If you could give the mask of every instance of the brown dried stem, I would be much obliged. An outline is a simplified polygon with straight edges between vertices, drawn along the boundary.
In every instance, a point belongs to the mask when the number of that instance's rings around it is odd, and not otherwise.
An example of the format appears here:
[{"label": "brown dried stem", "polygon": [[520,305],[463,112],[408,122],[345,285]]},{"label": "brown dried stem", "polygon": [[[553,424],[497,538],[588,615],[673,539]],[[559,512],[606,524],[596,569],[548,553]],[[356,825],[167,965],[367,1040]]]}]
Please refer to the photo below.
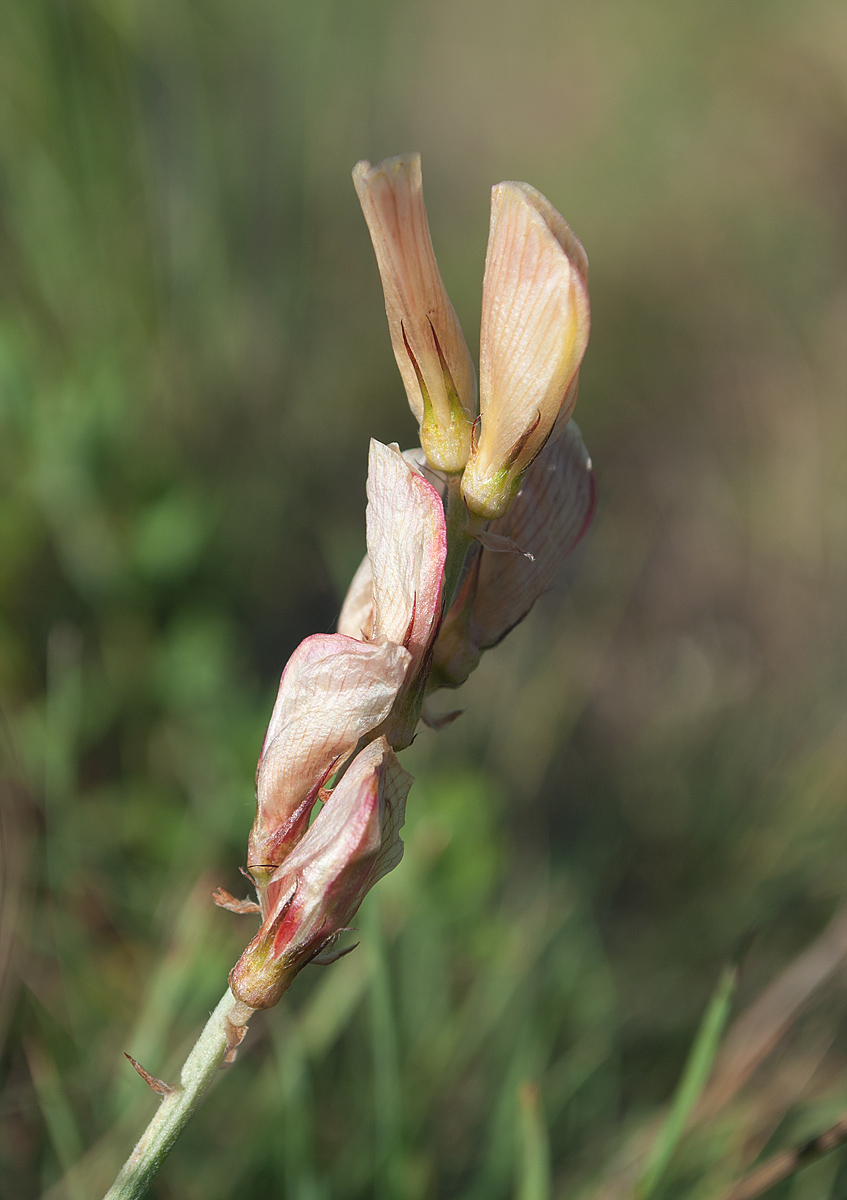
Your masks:
[{"label": "brown dried stem", "polygon": [[777,1153],[721,1194],[718,1200],[753,1200],[773,1187],[829,1153],[847,1143],[847,1114],[825,1131],[795,1147]]}]

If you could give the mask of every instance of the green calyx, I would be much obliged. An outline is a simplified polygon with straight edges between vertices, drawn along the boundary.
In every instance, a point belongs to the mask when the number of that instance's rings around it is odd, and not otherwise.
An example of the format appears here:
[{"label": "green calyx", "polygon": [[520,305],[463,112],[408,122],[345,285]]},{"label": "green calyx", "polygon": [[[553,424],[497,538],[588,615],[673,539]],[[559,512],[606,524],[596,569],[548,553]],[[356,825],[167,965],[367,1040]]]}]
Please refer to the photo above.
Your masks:
[{"label": "green calyx", "polygon": [[423,413],[420,425],[421,444],[431,468],[449,474],[456,474],[463,470],[471,453],[472,421],[460,398],[432,322],[429,323],[442,372],[446,403],[438,406],[441,411],[436,410],[422,372],[403,328],[404,345],[415,372],[422,399]]},{"label": "green calyx", "polygon": [[504,466],[481,480],[474,470],[472,461],[462,480],[462,489],[464,500],[469,512],[486,520],[493,520],[505,516],[511,507],[520,489],[524,472],[515,472],[513,467]]}]

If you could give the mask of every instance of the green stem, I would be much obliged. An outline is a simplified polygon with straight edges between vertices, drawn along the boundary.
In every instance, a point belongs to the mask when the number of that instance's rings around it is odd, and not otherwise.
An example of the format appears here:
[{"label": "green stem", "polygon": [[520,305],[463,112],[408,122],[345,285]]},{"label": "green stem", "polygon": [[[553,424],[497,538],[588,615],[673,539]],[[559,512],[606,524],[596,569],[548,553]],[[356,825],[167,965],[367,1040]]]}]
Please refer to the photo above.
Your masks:
[{"label": "green stem", "polygon": [[232,1035],[242,1029],[254,1010],[238,1001],[228,989],[210,1017],[182,1068],[179,1086],[165,1096],[158,1110],[103,1200],[139,1200],[145,1193],[186,1124],[216,1076],[228,1049],[238,1040]]},{"label": "green stem", "polygon": [[443,588],[444,612],[448,611],[459,590],[461,583],[468,550],[472,544],[471,523],[474,519],[469,516],[461,491],[461,474],[448,475],[448,489],[445,508],[447,543],[447,555],[445,565]]}]

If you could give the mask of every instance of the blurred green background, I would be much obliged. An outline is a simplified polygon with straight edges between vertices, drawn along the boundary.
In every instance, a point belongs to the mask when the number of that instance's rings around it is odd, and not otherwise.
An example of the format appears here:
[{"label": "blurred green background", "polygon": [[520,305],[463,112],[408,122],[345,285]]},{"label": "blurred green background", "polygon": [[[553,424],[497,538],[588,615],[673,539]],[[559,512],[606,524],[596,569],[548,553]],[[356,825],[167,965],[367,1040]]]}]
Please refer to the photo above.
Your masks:
[{"label": "blurred green background", "polygon": [[[418,778],[410,799],[406,859],[360,914],[362,947],[335,967],[305,971],[279,1008],[258,1020],[153,1188],[159,1200],[268,1196],[302,1200],[629,1196],[723,964],[747,946],[735,1011],[742,1011],[825,927],[847,892],[845,669],[847,534],[847,8],[838,0],[521,0],[5,0],[0,7],[0,728],[2,823],[0,1196],[76,1200],[99,1197],[156,1105],[121,1053],[171,1079],[254,925],[210,905],[213,886],[246,894],[238,873],[253,812],[252,776],[281,666],[302,636],[331,629],[363,545],[367,438],[413,444],[416,435],[390,351],[376,266],[348,173],[357,159],[420,149],[436,252],[474,349],[491,183],[525,178],[549,196],[584,240],[592,265],[593,328],[576,415],[597,467],[600,503],[592,531],[525,625],[483,663],[458,700],[467,713],[444,733],[423,732],[403,762]],[[824,1126],[847,1106],[844,936],[803,1013],[754,1077],[684,1138],[656,1195],[709,1198],[757,1156]],[[847,1197],[847,1160],[834,1155],[774,1193],[795,1198]]]}]

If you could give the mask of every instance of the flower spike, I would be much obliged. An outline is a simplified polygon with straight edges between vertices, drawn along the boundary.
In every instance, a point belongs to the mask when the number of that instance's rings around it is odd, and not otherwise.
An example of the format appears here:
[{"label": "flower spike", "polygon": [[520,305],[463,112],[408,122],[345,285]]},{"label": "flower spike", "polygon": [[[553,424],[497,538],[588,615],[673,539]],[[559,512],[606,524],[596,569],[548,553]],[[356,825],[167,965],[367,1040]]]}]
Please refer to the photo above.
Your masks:
[{"label": "flower spike", "polygon": [[229,974],[229,986],[184,1065],[174,1089],[132,1063],[164,1101],[108,1195],[143,1192],[220,1067],[233,1061],[254,1011],[275,1005],[301,968],[312,962],[327,965],[356,947],[338,944],[369,889],[401,860],[406,797],[412,782],[394,753],[412,743],[420,719],[435,730],[451,723],[461,712],[434,714],[423,707],[427,691],[460,685],[487,650],[523,618],[590,523],[595,497],[591,463],[571,416],[589,327],[586,257],[579,242],[548,200],[524,183],[503,183],[494,188],[484,285],[481,339],[481,414],[476,415],[475,377],[467,347],[435,261],[423,198],[419,155],[407,154],[375,165],[360,161],[352,173],[377,256],[395,357],[420,428],[421,448],[401,454],[397,446],[371,441],[367,487],[367,555],[356,573],[340,614],[337,633],[309,636],[295,649],[284,671],[256,772],[257,812],[248,842],[247,869],[256,887],[257,904],[216,888],[214,902],[235,913],[260,913],[261,927]]}]

